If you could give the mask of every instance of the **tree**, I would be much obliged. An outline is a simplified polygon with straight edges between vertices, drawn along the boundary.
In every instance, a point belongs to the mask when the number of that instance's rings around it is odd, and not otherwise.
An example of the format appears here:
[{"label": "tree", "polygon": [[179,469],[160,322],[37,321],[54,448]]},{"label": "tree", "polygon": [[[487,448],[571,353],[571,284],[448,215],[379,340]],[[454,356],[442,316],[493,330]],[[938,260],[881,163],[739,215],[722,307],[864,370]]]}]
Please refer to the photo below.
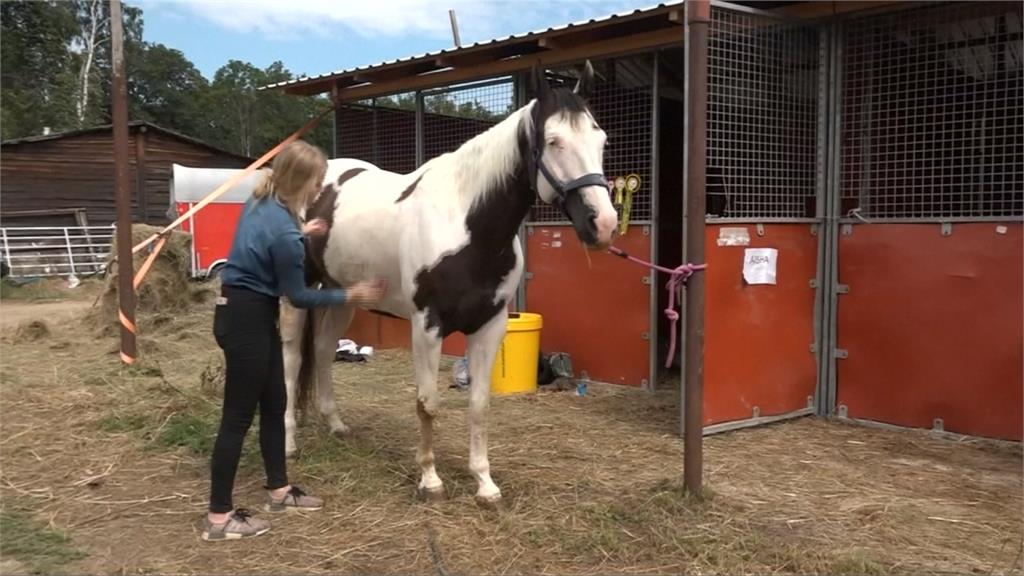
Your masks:
[{"label": "tree", "polygon": [[96,54],[109,39],[109,35],[103,33],[109,26],[109,15],[104,14],[103,5],[110,5],[99,0],[88,0],[77,3],[78,18],[80,27],[79,33],[75,39],[81,50],[81,60],[76,101],[76,115],[79,127],[85,126],[92,80],[91,73]]},{"label": "tree", "polygon": [[197,137],[206,130],[206,114],[201,101],[208,88],[208,82],[189,60],[179,51],[160,44],[144,43],[126,63],[131,117],[135,120],[149,121]]},{"label": "tree", "polygon": [[42,133],[44,126],[60,131],[75,125],[73,98],[77,65],[76,58],[68,47],[78,30],[72,6],[66,2],[22,0],[12,1],[0,1],[0,105],[0,134],[4,140]]}]

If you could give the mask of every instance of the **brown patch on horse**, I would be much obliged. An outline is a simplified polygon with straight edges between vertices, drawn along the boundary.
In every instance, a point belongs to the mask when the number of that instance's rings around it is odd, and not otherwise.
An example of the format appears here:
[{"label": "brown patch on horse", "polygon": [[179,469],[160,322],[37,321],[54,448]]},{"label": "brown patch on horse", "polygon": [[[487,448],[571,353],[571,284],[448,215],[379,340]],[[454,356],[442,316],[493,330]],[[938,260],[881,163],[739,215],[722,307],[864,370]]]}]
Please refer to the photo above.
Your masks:
[{"label": "brown patch on horse", "polygon": [[326,272],[324,257],[328,235],[333,224],[333,216],[337,195],[337,190],[334,185],[326,185],[322,190],[312,205],[307,209],[306,216],[307,222],[318,218],[324,220],[328,228],[323,234],[304,236],[306,243],[306,260],[305,264],[306,278],[306,285],[312,286],[318,283],[327,281],[329,277]]},{"label": "brown patch on horse", "polygon": [[319,283],[338,285],[327,273],[324,258],[324,254],[329,233],[333,225],[335,207],[340,186],[352,178],[366,170],[360,167],[347,170],[339,176],[336,184],[329,184],[324,187],[311,206],[307,209],[306,216],[307,222],[318,218],[324,220],[327,226],[327,231],[321,235],[306,236],[306,282],[309,287]]},{"label": "brown patch on horse", "polygon": [[414,192],[420,181],[426,172],[422,173],[410,186],[405,189],[395,203],[399,203],[406,199]]},{"label": "brown patch on horse", "polygon": [[353,168],[346,171],[341,174],[336,182],[337,186],[341,186],[350,179],[363,172],[366,171],[366,168],[358,167],[357,168]]}]

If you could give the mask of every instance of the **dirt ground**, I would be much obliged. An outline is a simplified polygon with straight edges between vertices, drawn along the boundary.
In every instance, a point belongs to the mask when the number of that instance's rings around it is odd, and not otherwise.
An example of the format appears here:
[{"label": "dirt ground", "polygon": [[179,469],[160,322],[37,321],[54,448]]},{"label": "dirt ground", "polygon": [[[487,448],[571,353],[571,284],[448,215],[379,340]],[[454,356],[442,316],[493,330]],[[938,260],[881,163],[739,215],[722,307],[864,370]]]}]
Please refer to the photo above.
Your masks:
[{"label": "dirt ground", "polygon": [[[735,574],[739,573],[922,574],[1021,574],[1022,457],[1019,444],[935,438],[926,432],[877,430],[811,418],[706,438],[706,494],[697,499],[681,492],[682,441],[675,435],[677,403],[673,392],[650,393],[593,384],[584,398],[567,391],[492,399],[489,444],[493,476],[506,497],[503,510],[483,511],[472,502],[475,485],[467,470],[466,394],[449,388],[451,361],[444,362],[441,378],[444,402],[437,428],[439,468],[449,500],[428,505],[415,500],[417,424],[409,358],[404,351],[383,351],[366,364],[335,364],[334,377],[343,417],[354,432],[345,440],[328,436],[320,419],[310,416],[300,430],[300,457],[290,468],[293,481],[328,500],[323,512],[272,517],[273,531],[256,540],[216,544],[199,541],[199,528],[207,497],[209,452],[217,426],[219,353],[210,334],[209,305],[185,314],[140,320],[142,360],[132,368],[121,367],[111,330],[80,314],[57,315],[45,305],[17,304],[17,321],[3,322],[0,375],[0,537],[3,564],[43,573],[362,574]],[[236,504],[258,509],[263,502],[261,465],[252,430],[236,485]]]}]

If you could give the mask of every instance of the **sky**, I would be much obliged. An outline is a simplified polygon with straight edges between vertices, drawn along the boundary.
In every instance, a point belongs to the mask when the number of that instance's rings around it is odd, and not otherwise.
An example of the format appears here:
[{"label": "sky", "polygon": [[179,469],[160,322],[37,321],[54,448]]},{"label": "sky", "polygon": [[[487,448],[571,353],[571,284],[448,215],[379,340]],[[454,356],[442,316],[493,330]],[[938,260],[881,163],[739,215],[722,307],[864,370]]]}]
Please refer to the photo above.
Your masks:
[{"label": "sky", "polygon": [[279,60],[296,75],[316,75],[454,47],[448,10],[455,9],[463,45],[657,5],[658,0],[224,0],[126,0],[127,4],[142,8],[144,19],[144,40],[180,50],[208,78],[231,59],[247,61],[261,68]]}]

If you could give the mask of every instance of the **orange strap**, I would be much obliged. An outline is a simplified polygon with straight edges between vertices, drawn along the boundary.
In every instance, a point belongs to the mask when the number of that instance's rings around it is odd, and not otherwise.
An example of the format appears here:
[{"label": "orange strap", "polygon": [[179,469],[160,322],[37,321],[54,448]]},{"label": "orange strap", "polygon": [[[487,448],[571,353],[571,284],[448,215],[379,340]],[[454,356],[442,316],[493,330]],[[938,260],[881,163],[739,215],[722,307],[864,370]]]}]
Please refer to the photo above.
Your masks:
[{"label": "orange strap", "polygon": [[156,258],[165,245],[167,240],[166,236],[161,236],[150,254],[140,267],[135,276],[133,282],[133,288],[137,290],[143,279],[148,272]]},{"label": "orange strap", "polygon": [[[299,129],[240,172],[234,175],[173,222],[157,233],[148,238],[133,248],[133,253],[136,253],[179,226],[197,212],[222,195],[229,189],[270,160],[285,147],[298,139],[312,128],[329,112],[333,110],[333,105],[324,110]],[[141,282],[141,278],[137,278],[137,282]]]}]

